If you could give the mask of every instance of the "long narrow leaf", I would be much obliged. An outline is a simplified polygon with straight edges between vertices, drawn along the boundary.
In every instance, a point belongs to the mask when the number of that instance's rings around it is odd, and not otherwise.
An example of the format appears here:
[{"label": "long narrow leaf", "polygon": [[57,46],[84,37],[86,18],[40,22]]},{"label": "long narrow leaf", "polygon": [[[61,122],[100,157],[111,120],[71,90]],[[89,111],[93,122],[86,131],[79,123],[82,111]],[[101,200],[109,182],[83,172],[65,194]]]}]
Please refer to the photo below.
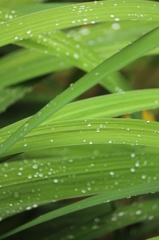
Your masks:
[{"label": "long narrow leaf", "polygon": [[20,86],[18,87],[4,89],[0,89],[0,113],[6,110],[6,108],[15,102],[20,99],[27,93],[31,91],[31,87],[23,87],[25,86],[21,87]]},{"label": "long narrow leaf", "polygon": [[29,122],[24,125],[18,130],[1,145],[0,154],[1,155],[8,149],[33,129],[66,104],[68,103],[88,89],[96,84],[100,81],[107,76],[123,67],[127,64],[138,58],[148,51],[158,46],[158,42],[157,40],[159,37],[159,28],[157,28],[142,37],[129,46],[128,46],[121,51],[105,61],[86,75],[65,91],[48,104],[45,107],[29,120]]},{"label": "long narrow leaf", "polygon": [[[159,19],[158,11],[159,3],[154,4],[153,2],[148,2],[134,1],[128,0],[130,1],[119,2],[117,5],[116,1],[96,2],[98,1],[87,3],[77,4],[73,4],[69,6],[62,7],[39,12],[37,13],[27,15],[7,22],[1,25],[0,34],[2,36],[0,40],[0,46],[5,45],[14,41],[19,38],[29,38],[30,34],[37,34],[42,32],[51,30],[56,29],[60,29],[77,26],[85,24],[107,21],[132,20],[139,20],[144,19],[150,21]],[[128,7],[130,10],[130,15],[127,14]],[[111,13],[108,15],[107,13]]]},{"label": "long narrow leaf", "polygon": [[21,231],[34,226],[41,223],[45,222],[63,215],[77,211],[93,206],[107,202],[119,199],[130,196],[140,195],[142,194],[146,194],[150,192],[155,192],[159,191],[158,187],[159,181],[154,181],[153,183],[145,184],[141,184],[136,186],[132,186],[124,189],[121,189],[117,191],[112,191],[101,194],[81,201],[62,208],[56,210],[52,212],[45,214],[42,216],[34,220],[30,221],[30,222],[19,227],[1,236],[0,239],[2,239],[6,237],[14,234]]},{"label": "long narrow leaf", "polygon": [[[26,152],[40,149],[57,147],[62,146],[82,145],[93,144],[122,144],[146,146],[153,146],[157,147],[159,144],[158,123],[154,122],[138,120],[104,118],[100,119],[79,120],[55,122],[49,122],[49,124],[41,125],[30,132],[25,138],[20,140],[11,148],[4,154],[4,156],[8,155],[15,154],[22,152]],[[8,132],[4,131],[1,135],[1,139],[6,139],[11,133],[10,131]]]}]

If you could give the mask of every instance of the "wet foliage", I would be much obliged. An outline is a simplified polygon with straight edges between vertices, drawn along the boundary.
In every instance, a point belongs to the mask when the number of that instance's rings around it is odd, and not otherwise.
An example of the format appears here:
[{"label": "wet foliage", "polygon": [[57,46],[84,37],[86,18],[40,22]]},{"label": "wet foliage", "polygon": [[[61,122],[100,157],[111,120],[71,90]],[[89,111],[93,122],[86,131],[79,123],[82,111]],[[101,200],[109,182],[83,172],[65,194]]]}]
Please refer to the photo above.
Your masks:
[{"label": "wet foliage", "polygon": [[37,239],[46,240],[57,239],[61,240],[78,239],[86,240],[101,239],[129,239],[133,240],[149,238],[159,235],[159,193],[159,160],[159,127],[158,123],[159,115],[159,69],[159,3],[155,1],[140,1],[136,0],[116,1],[112,0],[104,1],[81,1],[80,3],[63,1],[58,2],[37,0],[0,0],[0,7],[0,147],[0,239]]}]

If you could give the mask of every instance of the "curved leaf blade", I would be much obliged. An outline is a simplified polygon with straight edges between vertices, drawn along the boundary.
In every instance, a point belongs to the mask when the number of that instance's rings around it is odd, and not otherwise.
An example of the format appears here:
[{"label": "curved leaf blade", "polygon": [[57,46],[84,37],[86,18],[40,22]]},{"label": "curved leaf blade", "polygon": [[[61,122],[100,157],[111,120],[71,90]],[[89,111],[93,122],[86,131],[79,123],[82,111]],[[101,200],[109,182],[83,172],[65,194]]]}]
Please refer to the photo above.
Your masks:
[{"label": "curved leaf blade", "polygon": [[159,31],[159,27],[158,27],[142,37],[130,45],[126,47],[119,52],[108,59],[95,68],[88,74],[83,77],[74,84],[74,86],[67,89],[59,95],[36,114],[25,124],[10,137],[1,145],[0,154],[1,155],[8,149],[33,129],[65,105],[74,99],[85,91],[99,82],[104,78],[123,67],[129,63],[143,55],[146,52],[158,46]]},{"label": "curved leaf blade", "polygon": [[31,221],[30,222],[19,227],[1,236],[0,239],[4,239],[6,237],[14,234],[21,231],[39,224],[56,218],[60,216],[63,216],[67,214],[94,206],[111,201],[121,199],[129,196],[133,196],[150,193],[151,192],[157,192],[159,191],[158,186],[159,185],[159,181],[155,181],[155,182],[147,184],[141,184],[116,191],[112,191],[97,195],[89,198],[70,205],[56,210],[43,215],[36,219]]},{"label": "curved leaf blade", "polygon": [[[134,1],[128,0],[130,1],[119,2],[116,5],[116,1],[94,2],[78,4],[74,4],[67,6],[61,7],[27,15],[19,18],[8,21],[2,24],[0,31],[0,35],[2,36],[0,40],[0,47],[9,43],[13,43],[17,38],[29,38],[30,33],[35,35],[39,33],[55,29],[62,29],[91,23],[107,21],[131,20],[139,20],[144,19],[150,21],[154,20],[159,20],[158,9],[159,5],[158,3],[148,2]],[[131,13],[129,16],[127,13],[127,8],[131,9]],[[85,11],[85,10],[87,10],[87,15]],[[113,11],[113,15],[111,14]]]}]

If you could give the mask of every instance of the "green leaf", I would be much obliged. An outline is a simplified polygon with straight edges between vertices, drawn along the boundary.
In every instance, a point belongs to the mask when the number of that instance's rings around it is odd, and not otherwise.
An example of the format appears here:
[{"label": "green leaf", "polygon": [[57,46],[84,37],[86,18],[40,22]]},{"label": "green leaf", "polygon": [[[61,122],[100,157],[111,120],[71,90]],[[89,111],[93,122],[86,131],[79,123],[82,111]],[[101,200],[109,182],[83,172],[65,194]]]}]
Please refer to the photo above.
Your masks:
[{"label": "green leaf", "polygon": [[[67,215],[63,217],[63,222],[65,222],[66,220],[65,227],[59,230],[59,222],[58,222],[61,218],[55,220],[50,222],[58,229],[58,231],[54,232],[50,235],[48,239],[59,239],[66,236],[74,236],[75,239],[91,240],[107,234],[115,230],[137,223],[143,222],[142,225],[146,225],[146,231],[149,230],[147,225],[152,226],[158,227],[158,224],[156,224],[159,215],[157,210],[158,206],[158,199],[154,199],[148,201],[136,202],[127,206],[118,206],[117,203],[114,207],[114,201],[111,207],[110,203],[104,204],[76,212],[72,214]],[[138,230],[135,238],[139,237],[140,232]],[[131,239],[132,234],[129,236],[127,232],[125,236]],[[124,233],[122,233],[122,237],[125,238]],[[69,224],[66,223],[69,222]]]},{"label": "green leaf", "polygon": [[111,190],[128,187],[132,184],[150,183],[157,180],[158,174],[158,149],[153,147],[146,147],[138,145],[129,146],[125,144],[121,145],[103,144],[88,144],[90,145],[78,146],[71,146],[45,149],[21,154],[12,158],[10,162],[2,163],[0,165],[0,169],[2,174],[1,181],[0,211],[2,219],[21,211],[31,208],[36,204],[36,206],[42,204],[55,200],[67,199],[69,198],[87,196]]},{"label": "green leaf", "polygon": [[16,87],[4,89],[0,89],[0,113],[6,110],[6,108],[13,104],[14,103],[18,100],[22,98],[25,94],[31,91],[31,87],[26,87],[22,86],[24,87],[18,86],[20,87]]},{"label": "green leaf", "polygon": [[18,130],[13,134],[1,145],[0,154],[1,155],[14,144],[28,133],[58,110],[66,104],[74,99],[88,89],[93,86],[112,73],[118,70],[134,60],[142,56],[145,52],[149,51],[159,45],[157,40],[155,40],[159,38],[159,28],[156,28],[136,41],[108,59],[95,68],[88,74],[83,77],[74,84],[74,85],[67,89],[59,95],[36,114],[25,124]]},{"label": "green leaf", "polygon": [[149,238],[149,240],[159,240],[159,236],[157,237]]},{"label": "green leaf", "polygon": [[7,0],[1,0],[0,3],[0,7],[5,7],[10,8],[14,7],[14,8],[16,7],[25,5],[25,6],[29,4],[35,3],[44,2],[43,0],[22,0],[24,1],[18,0],[11,0],[13,1]]},{"label": "green leaf", "polygon": [[[158,10],[159,4],[151,2],[132,1],[130,0],[128,1],[116,3],[116,1],[96,2],[98,1],[87,3],[78,4],[74,4],[67,6],[61,7],[27,15],[19,18],[8,21],[2,24],[0,31],[0,35],[2,36],[0,40],[0,47],[9,43],[13,43],[17,38],[29,38],[30,34],[34,34],[35,35],[47,31],[55,29],[61,29],[92,23],[92,24],[105,21],[134,20],[140,20],[144,19],[150,21],[155,21],[159,20]],[[129,16],[127,13],[127,8],[131,9],[131,13]],[[87,15],[85,11],[85,10],[87,10]]]},{"label": "green leaf", "polygon": [[[104,118],[102,119],[76,120],[71,121],[62,121],[58,122],[50,121],[49,124],[41,125],[33,130],[24,138],[20,140],[11,148],[7,151],[5,155],[15,154],[21,152],[26,152],[39,149],[49,148],[63,146],[81,145],[94,144],[121,144],[136,145],[153,146],[158,147],[159,142],[158,127],[158,123],[154,122],[137,120],[123,119],[118,119]],[[1,134],[1,140],[9,137],[12,131],[6,132],[4,127],[4,131]],[[26,128],[27,128],[29,121],[25,124]],[[3,141],[2,146],[3,148]]]},{"label": "green leaf", "polygon": [[[21,93],[25,93],[24,85],[17,86],[14,84],[42,75],[74,66],[89,73],[75,83],[75,79],[66,79],[66,84],[70,84],[69,88],[59,95],[33,116],[15,123],[0,130],[0,170],[1,174],[0,191],[0,220],[5,219],[1,226],[0,240],[9,236],[14,239],[30,236],[37,231],[36,238],[61,239],[69,238],[86,239],[96,238],[112,231],[130,224],[142,222],[143,225],[138,224],[138,231],[132,235],[124,231],[121,238],[137,239],[138,235],[143,237],[143,229],[146,228],[145,234],[151,232],[159,218],[157,208],[158,194],[136,197],[138,195],[158,191],[158,151],[159,138],[158,123],[140,120],[112,118],[127,113],[136,118],[140,118],[141,113],[130,113],[147,109],[154,109],[159,107],[158,89],[132,91],[127,80],[134,86],[135,80],[131,74],[132,68],[135,72],[149,61],[147,73],[156,68],[157,58],[150,56],[141,60],[140,65],[134,68],[134,64],[127,68],[122,70],[123,76],[116,72],[141,56],[159,53],[159,29],[158,25],[159,17],[158,11],[159,3],[143,1],[121,1],[117,3],[113,0],[67,5],[61,3],[55,4],[27,5],[34,0],[14,1],[0,0],[1,9],[0,13],[1,25],[0,32],[1,36],[0,43],[3,47],[0,52],[3,55],[13,50],[13,52],[3,57],[0,63],[0,68],[1,87],[12,86],[7,89],[0,89],[0,110],[5,108],[15,101],[19,99]],[[2,115],[2,119],[7,126],[7,121],[14,122],[14,117],[20,119],[23,114],[27,116],[32,114],[30,110],[34,109],[34,102],[38,110],[51,99],[48,95],[39,102],[38,90],[35,95],[32,95],[27,103],[30,109],[21,109],[19,114],[13,114],[8,111],[10,117]],[[65,105],[98,83],[110,91],[119,93],[75,102]],[[138,201],[137,205],[131,204],[125,207],[125,201],[107,202],[133,196],[136,196],[126,202]],[[54,82],[49,90],[55,96],[60,92],[50,90],[55,87]],[[26,210],[40,206],[39,208],[27,214]],[[33,220],[27,223],[26,215],[30,215]],[[11,45],[12,43],[28,49],[16,50],[20,47]],[[7,98],[7,93],[10,97],[16,88],[16,96]],[[75,203],[64,207],[68,202],[72,203],[71,197]],[[73,69],[70,73],[74,72],[82,74],[82,72]],[[35,214],[42,217],[34,219],[33,214]],[[84,225],[88,226],[85,231],[81,230]],[[152,73],[153,84],[157,83]],[[58,87],[62,86],[61,77]],[[83,200],[78,202],[78,197],[82,197]],[[156,116],[159,110],[153,110]],[[25,9],[21,4],[27,4]],[[52,201],[59,201],[52,205]],[[144,80],[146,75],[141,74]],[[26,220],[21,221],[20,216]],[[3,9],[4,3],[7,9]],[[46,231],[51,227],[52,231]],[[14,232],[19,234],[13,236]],[[43,81],[47,81],[46,77]],[[44,87],[48,84],[44,83]]]},{"label": "green leaf", "polygon": [[158,187],[159,181],[155,181],[151,183],[149,183],[141,184],[122,189],[120,189],[117,191],[108,191],[105,193],[82,200],[76,203],[74,203],[70,205],[56,210],[43,215],[36,219],[29,222],[1,236],[0,239],[4,239],[3,238],[14,234],[21,231],[39,224],[47,221],[51,220],[60,216],[64,216],[66,214],[81,210],[93,206],[108,202],[113,200],[120,199],[125,197],[139,195],[148,193],[152,191],[158,191]]},{"label": "green leaf", "polygon": [[19,50],[11,54],[7,55],[1,59],[0,63],[1,65],[0,76],[2,80],[0,83],[0,87],[4,87],[16,84],[32,78],[36,77],[53,72],[53,71],[57,71],[65,69],[70,68],[71,64],[69,60],[65,60],[61,57],[56,58],[56,57],[49,55],[44,54],[36,51],[30,50]]}]

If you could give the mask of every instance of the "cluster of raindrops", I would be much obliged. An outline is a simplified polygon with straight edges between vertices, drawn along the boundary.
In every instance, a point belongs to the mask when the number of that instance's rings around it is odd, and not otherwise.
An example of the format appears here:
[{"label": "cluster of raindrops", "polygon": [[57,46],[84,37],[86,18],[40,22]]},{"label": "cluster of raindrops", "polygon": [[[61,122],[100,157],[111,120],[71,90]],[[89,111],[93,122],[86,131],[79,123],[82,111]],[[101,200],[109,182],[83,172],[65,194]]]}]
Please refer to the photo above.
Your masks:
[{"label": "cluster of raindrops", "polygon": [[[17,17],[17,14],[15,10],[8,10],[2,9],[4,10],[0,10],[0,15],[2,20],[3,18],[6,22],[6,20],[11,20]],[[5,22],[3,21],[0,23],[2,24]]]},{"label": "cluster of raindrops", "polygon": [[[127,219],[130,218],[132,220],[137,220],[138,218],[138,221],[149,220],[153,220],[154,218],[155,217],[151,214],[155,214],[155,209],[159,208],[158,207],[158,205],[154,202],[152,207],[150,210],[148,201],[143,203],[135,203],[130,207],[126,207],[122,209],[123,211],[120,210],[120,212],[118,211],[112,215],[111,221],[116,222],[118,222],[118,224],[122,223],[122,219],[124,220],[126,217]],[[147,211],[147,208],[149,208],[149,211]]]},{"label": "cluster of raindrops", "polygon": [[[147,160],[144,153],[131,152],[129,155],[124,155],[117,153],[107,154],[102,146],[94,146],[93,144],[89,144],[90,148],[88,156],[71,156],[70,153],[71,148],[62,148],[58,155],[55,154],[56,158],[49,159],[44,161],[35,159],[31,160],[24,159],[23,161],[16,162],[15,166],[13,162],[3,163],[0,165],[1,169],[0,170],[2,174],[1,183],[0,187],[4,198],[9,199],[13,196],[12,201],[8,203],[8,199],[6,202],[7,212],[3,210],[2,218],[21,211],[25,209],[28,210],[37,206],[41,203],[47,189],[48,187],[50,190],[50,201],[55,201],[65,197],[67,197],[67,191],[62,191],[67,187],[68,191],[73,192],[73,195],[81,196],[82,195],[89,195],[98,192],[108,190],[117,190],[126,184],[132,184],[137,180],[138,184],[143,182],[152,182],[158,178],[158,171],[148,173],[147,169],[151,168],[155,170],[155,159],[153,156]],[[30,189],[27,193],[27,197],[25,196],[23,191],[16,188],[17,183],[25,183],[30,184]],[[120,155],[122,162],[125,158],[127,168],[121,171],[121,163],[117,168],[115,160],[115,156],[119,157]],[[11,179],[14,187],[3,190],[3,186]],[[81,174],[86,174],[85,184],[80,185],[81,178]],[[47,183],[40,187],[38,183],[40,180]],[[91,128],[91,122],[86,121],[87,127]],[[93,174],[100,170],[100,177]],[[136,209],[136,214],[140,216],[140,211]],[[112,221],[116,221],[116,216],[112,216]],[[110,147],[113,151],[113,146],[109,146]],[[130,179],[127,179],[128,175]],[[121,214],[117,217],[121,217]]]}]

